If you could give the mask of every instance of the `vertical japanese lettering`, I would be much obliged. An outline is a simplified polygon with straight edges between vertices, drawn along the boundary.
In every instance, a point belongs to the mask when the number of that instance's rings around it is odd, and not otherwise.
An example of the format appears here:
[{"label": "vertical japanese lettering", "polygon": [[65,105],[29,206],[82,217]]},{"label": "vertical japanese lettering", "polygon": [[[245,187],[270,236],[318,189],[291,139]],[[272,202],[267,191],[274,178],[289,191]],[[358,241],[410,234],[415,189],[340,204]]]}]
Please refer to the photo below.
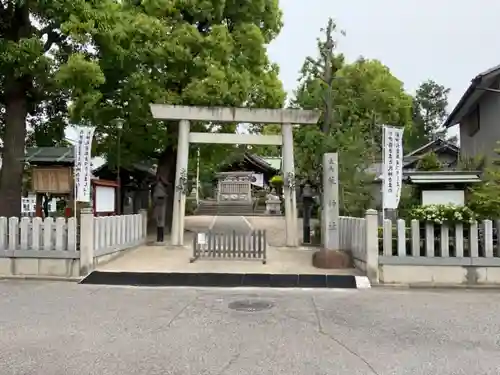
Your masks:
[{"label": "vertical japanese lettering", "polygon": [[78,140],[75,146],[75,192],[77,201],[90,202],[90,189],[91,167],[91,147],[94,129],[91,127],[81,127],[78,133]]},{"label": "vertical japanese lettering", "polygon": [[402,138],[403,130],[400,128],[390,127],[384,126],[383,149],[384,154],[383,167],[383,175],[384,179],[383,184],[383,194],[384,208],[389,208],[393,209],[397,208],[402,185],[402,168],[403,164],[402,143]]},{"label": "vertical japanese lettering", "polygon": [[324,245],[326,249],[338,249],[339,240],[338,225],[339,218],[338,195],[338,155],[333,153],[331,154],[325,154],[323,160],[323,208],[324,222],[323,226],[324,234]]}]

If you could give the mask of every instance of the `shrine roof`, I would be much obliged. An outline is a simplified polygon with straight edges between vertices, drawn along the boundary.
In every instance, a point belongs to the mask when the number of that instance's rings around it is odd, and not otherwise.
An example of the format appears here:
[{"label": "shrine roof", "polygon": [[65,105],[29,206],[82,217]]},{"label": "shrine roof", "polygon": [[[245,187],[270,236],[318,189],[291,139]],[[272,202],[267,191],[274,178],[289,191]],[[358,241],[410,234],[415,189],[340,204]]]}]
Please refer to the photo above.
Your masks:
[{"label": "shrine roof", "polygon": [[262,159],[272,167],[278,171],[280,171],[282,167],[282,158],[280,157],[262,157]]},{"label": "shrine roof", "polygon": [[233,171],[237,170],[242,171],[251,171],[257,173],[263,172],[270,174],[275,174],[279,173],[279,169],[272,165],[264,158],[255,154],[246,152],[241,155],[235,155],[223,165],[220,169],[221,172]]},{"label": "shrine roof", "polygon": [[36,164],[40,163],[45,164],[74,164],[74,151],[72,147],[34,147],[32,148],[28,148],[26,149],[24,161],[32,164]]},{"label": "shrine roof", "polygon": [[[131,165],[125,165],[120,167],[122,172],[126,171],[130,173],[138,172],[154,177],[156,174],[156,170],[157,166],[155,164],[145,161],[143,162],[134,163]],[[112,170],[112,174],[115,174],[114,168],[110,168],[107,162],[96,168],[93,170],[93,174],[100,177],[106,177]]]},{"label": "shrine roof", "polygon": [[481,171],[469,171],[447,170],[445,171],[418,171],[404,172],[403,175],[405,181],[411,184],[464,184],[481,182]]}]

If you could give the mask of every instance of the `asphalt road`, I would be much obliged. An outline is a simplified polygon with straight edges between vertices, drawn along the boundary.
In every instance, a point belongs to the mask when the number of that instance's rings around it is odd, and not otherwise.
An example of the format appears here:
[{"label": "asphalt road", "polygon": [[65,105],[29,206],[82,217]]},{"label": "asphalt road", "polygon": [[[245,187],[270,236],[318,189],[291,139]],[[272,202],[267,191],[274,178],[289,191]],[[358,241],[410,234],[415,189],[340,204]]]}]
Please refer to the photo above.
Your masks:
[{"label": "asphalt road", "polygon": [[[370,374],[477,375],[500,374],[500,307],[498,291],[408,291],[377,289],[359,291],[353,290],[277,290],[181,289],[86,286],[65,282],[0,281],[0,373],[12,375],[87,375],[128,375],[132,374],[213,375],[233,374],[278,375]],[[239,311],[230,308],[235,301],[251,302],[245,308],[269,307],[260,311]]]}]

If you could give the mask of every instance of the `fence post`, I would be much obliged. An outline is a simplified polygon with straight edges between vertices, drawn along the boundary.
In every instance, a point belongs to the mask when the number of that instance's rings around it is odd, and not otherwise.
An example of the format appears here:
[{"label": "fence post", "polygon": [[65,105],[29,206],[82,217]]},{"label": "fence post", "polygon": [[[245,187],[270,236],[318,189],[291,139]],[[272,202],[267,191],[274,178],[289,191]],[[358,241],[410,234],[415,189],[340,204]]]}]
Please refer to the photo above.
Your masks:
[{"label": "fence post", "polygon": [[94,265],[94,216],[91,208],[82,208],[80,218],[80,275],[85,276],[89,274],[92,270]]},{"label": "fence post", "polygon": [[144,242],[146,241],[147,237],[147,233],[148,225],[147,221],[148,217],[148,210],[146,209],[140,209],[139,212],[141,216],[141,224],[142,226],[141,231],[141,236],[140,240]]},{"label": "fence post", "polygon": [[365,245],[366,255],[366,272],[367,276],[371,283],[378,284],[379,280],[379,276],[378,259],[379,255],[378,242],[378,214],[376,210],[370,209],[366,211],[365,219],[366,221],[366,241]]}]

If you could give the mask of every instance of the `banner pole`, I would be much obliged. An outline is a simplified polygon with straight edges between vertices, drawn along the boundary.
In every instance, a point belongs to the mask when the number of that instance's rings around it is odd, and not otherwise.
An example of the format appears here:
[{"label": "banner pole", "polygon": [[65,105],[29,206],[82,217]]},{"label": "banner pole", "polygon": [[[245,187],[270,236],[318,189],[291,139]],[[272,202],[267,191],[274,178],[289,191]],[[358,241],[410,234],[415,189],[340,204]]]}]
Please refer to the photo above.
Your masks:
[{"label": "banner pole", "polygon": [[77,215],[77,168],[79,156],[79,150],[77,149],[80,141],[80,132],[78,128],[78,136],[76,142],[73,146],[74,161],[73,174],[73,216],[75,220],[75,224],[76,226],[74,244],[75,242],[75,251],[78,251],[78,238],[79,224],[78,226],[79,221]]}]

